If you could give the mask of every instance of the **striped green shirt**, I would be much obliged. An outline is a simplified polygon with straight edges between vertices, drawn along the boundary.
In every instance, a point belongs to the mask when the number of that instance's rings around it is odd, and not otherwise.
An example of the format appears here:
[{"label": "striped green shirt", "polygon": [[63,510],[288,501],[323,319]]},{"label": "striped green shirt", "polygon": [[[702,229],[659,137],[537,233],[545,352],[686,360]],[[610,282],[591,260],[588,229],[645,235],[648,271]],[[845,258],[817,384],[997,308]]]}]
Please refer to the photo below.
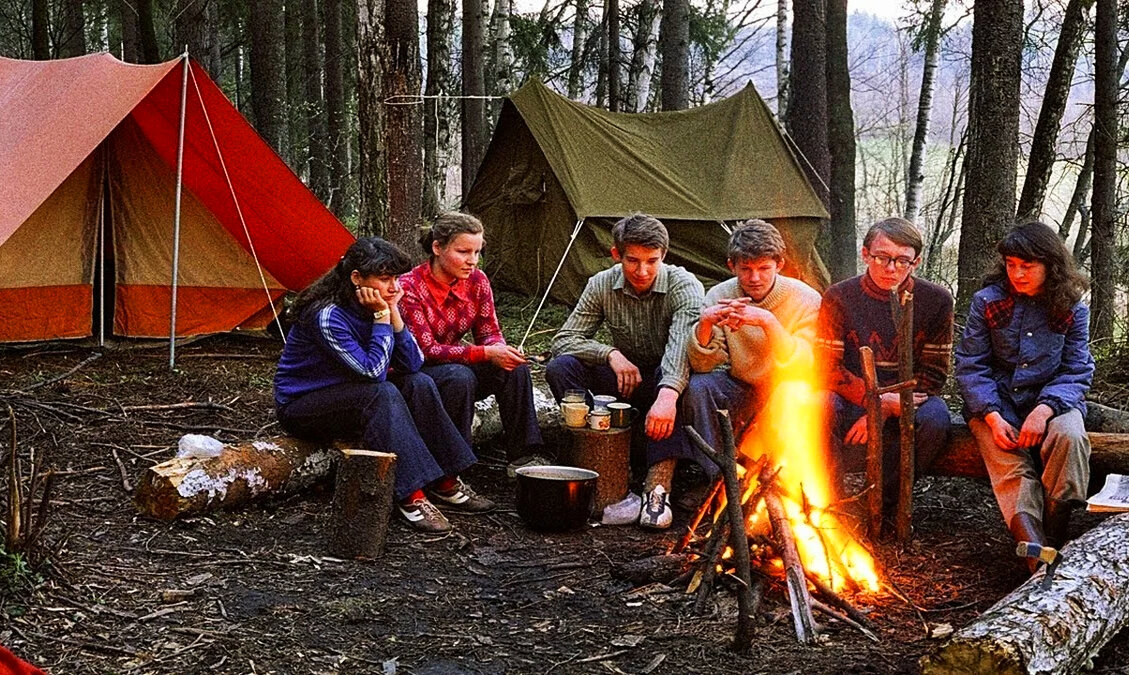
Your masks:
[{"label": "striped green shirt", "polygon": [[[553,339],[552,350],[555,356],[569,354],[591,365],[605,364],[611,352],[617,349],[639,368],[661,366],[662,377],[657,385],[670,387],[681,394],[687,383],[689,376],[687,344],[704,302],[704,288],[697,278],[681,267],[663,263],[650,290],[640,295],[627,283],[619,263],[592,276],[568,319]],[[592,338],[605,322],[611,335],[612,345],[605,345]]]}]

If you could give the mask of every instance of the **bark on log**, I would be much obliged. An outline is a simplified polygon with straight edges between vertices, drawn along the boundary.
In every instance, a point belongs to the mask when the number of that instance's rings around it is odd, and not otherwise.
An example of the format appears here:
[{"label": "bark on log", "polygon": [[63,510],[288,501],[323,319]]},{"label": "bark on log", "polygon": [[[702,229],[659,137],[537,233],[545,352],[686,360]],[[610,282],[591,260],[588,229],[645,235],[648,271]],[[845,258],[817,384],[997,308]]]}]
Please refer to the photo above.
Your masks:
[{"label": "bark on log", "polygon": [[586,428],[570,428],[571,442],[560,450],[561,463],[592,470],[598,472],[595,500],[595,512],[601,512],[607,506],[621,501],[627,496],[630,477],[630,461],[631,427],[616,428],[606,431],[597,431]]},{"label": "bark on log", "polygon": [[329,550],[332,555],[343,558],[377,558],[383,554],[393,502],[397,455],[367,450],[343,449],[339,458],[329,534]]},{"label": "bark on log", "polygon": [[1048,589],[1039,588],[1044,574],[1038,573],[979,617],[974,623],[960,630],[938,652],[922,658],[923,673],[1042,673],[1051,674],[1079,672],[1100,649],[1129,622],[1129,514],[1113,516],[1062,549],[1063,560]]},{"label": "bark on log", "polygon": [[142,514],[164,520],[171,520],[179,516],[244,505],[268,495],[286,495],[306,489],[329,475],[333,464],[331,448],[289,437],[280,437],[266,441],[256,441],[225,447],[219,456],[212,458],[174,458],[147,469],[139,482],[135,496],[135,505]]}]

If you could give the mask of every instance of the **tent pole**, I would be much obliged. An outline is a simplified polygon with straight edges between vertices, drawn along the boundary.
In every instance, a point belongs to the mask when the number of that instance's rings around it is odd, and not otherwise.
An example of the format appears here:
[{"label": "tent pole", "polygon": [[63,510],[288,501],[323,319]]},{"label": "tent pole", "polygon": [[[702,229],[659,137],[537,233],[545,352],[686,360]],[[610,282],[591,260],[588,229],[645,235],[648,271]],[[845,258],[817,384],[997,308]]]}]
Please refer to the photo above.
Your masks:
[{"label": "tent pole", "polygon": [[105,343],[105,224],[105,210],[110,207],[107,197],[105,162],[105,147],[102,151],[102,176],[100,192],[101,198],[99,209],[98,239],[96,248],[97,252],[97,267],[99,271],[97,280],[99,292],[98,343],[99,347],[103,347]]},{"label": "tent pole", "polygon": [[187,85],[189,69],[188,51],[186,46],[182,56],[183,64],[177,155],[177,173],[175,201],[171,285],[170,335],[169,342],[169,367],[171,371],[175,368],[175,352],[178,276],[183,167],[183,158],[185,127]]},{"label": "tent pole", "polygon": [[524,346],[543,307],[567,256],[583,224],[584,218],[579,218],[575,225],[565,250],[539,304],[525,333],[518,348],[520,350],[524,350]]}]

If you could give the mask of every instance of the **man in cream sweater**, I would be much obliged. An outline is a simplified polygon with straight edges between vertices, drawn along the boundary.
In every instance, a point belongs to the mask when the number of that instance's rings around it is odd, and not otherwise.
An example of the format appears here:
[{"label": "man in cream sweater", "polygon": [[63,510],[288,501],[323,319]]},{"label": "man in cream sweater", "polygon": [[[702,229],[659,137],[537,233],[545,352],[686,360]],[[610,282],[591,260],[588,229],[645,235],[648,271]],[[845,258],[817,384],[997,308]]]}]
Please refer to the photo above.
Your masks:
[{"label": "man in cream sweater", "polygon": [[[692,373],[683,400],[684,419],[713,447],[721,448],[721,439],[716,410],[728,410],[735,421],[751,419],[770,393],[767,389],[776,369],[805,368],[811,365],[821,295],[802,281],[778,274],[784,262],[785,244],[778,230],[764,220],[750,219],[736,228],[729,241],[727,265],[736,276],[712,288],[705,296],[705,305],[688,346],[688,358]],[[699,456],[698,461],[711,477],[718,469],[707,457]]]}]

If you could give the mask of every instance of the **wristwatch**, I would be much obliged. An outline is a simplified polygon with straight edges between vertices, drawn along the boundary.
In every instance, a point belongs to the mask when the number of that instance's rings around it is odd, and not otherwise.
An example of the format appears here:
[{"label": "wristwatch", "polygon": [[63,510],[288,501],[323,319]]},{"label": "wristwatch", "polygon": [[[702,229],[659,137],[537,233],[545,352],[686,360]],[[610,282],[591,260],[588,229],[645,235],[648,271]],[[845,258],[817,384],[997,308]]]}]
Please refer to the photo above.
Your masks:
[{"label": "wristwatch", "polygon": [[388,317],[390,314],[390,310],[386,308],[378,311],[374,312],[373,317],[373,321],[377,322]]}]

